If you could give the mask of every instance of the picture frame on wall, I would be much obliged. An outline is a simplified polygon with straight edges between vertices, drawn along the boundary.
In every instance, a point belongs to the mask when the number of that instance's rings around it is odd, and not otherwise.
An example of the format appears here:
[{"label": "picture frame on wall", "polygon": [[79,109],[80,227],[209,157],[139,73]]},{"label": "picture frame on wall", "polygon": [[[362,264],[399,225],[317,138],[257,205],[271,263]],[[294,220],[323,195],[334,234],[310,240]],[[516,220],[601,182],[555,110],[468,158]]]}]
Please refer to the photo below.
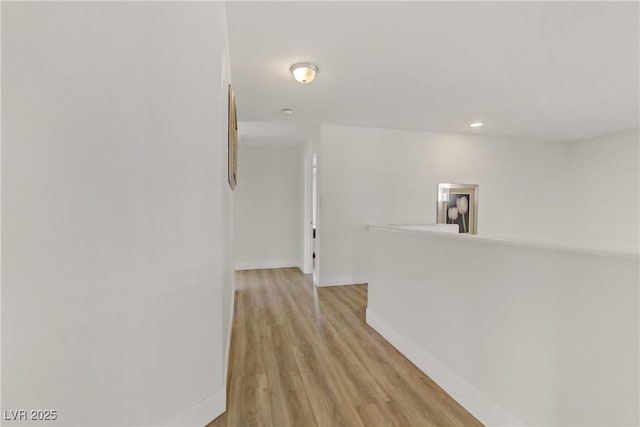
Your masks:
[{"label": "picture frame on wall", "polygon": [[442,224],[457,224],[459,227],[459,233],[466,234],[477,234],[478,202],[478,185],[474,184],[464,184],[440,183],[438,186],[437,219],[437,223]]},{"label": "picture frame on wall", "polygon": [[230,84],[228,87],[228,181],[231,188],[233,191],[235,189],[237,182],[237,125],[236,108],[235,95]]}]

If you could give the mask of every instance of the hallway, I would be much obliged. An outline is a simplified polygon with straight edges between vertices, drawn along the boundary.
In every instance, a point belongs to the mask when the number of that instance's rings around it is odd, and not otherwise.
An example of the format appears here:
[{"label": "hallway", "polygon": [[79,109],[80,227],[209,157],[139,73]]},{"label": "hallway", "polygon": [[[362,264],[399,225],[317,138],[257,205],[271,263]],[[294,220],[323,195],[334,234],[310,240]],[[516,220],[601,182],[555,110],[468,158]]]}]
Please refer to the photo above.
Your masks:
[{"label": "hallway", "polygon": [[481,424],[364,322],[367,299],[367,285],[314,288],[310,276],[305,276],[296,268],[240,271],[236,273],[236,296],[229,371],[227,411],[207,427],[240,426],[400,426],[472,426]]}]

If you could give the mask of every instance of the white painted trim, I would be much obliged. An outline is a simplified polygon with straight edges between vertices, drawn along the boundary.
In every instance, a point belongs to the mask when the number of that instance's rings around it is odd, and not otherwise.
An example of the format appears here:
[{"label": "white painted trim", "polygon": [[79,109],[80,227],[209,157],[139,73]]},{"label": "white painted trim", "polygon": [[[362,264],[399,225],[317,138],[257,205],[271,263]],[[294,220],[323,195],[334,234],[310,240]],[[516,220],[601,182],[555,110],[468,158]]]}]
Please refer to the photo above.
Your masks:
[{"label": "white painted trim", "polygon": [[381,231],[416,235],[417,236],[425,236],[430,239],[434,238],[447,239],[467,239],[470,241],[477,241],[489,244],[517,247],[533,248],[541,250],[568,252],[591,255],[625,258],[636,260],[640,258],[640,253],[619,250],[597,249],[569,246],[559,243],[512,238],[503,238],[469,234],[447,233],[427,229],[421,230],[405,228],[389,225],[382,225],[368,224],[367,228],[369,232],[377,232]]},{"label": "white painted trim", "polygon": [[230,316],[228,324],[228,331],[226,347],[226,352],[224,362],[224,369],[223,374],[225,389],[227,384],[228,374],[228,370],[230,355],[232,334],[234,318],[235,308],[235,285],[233,290],[232,288],[232,296],[231,301]]},{"label": "white painted trim", "polygon": [[292,260],[290,261],[280,261],[258,262],[236,262],[235,267],[236,271],[244,270],[265,269],[284,268],[299,267],[299,260]]},{"label": "white painted trim", "polygon": [[453,398],[480,421],[487,426],[518,426],[523,424],[484,394],[475,388],[442,362],[424,349],[400,334],[367,307],[366,312],[366,323],[380,334],[402,354],[433,380]]},{"label": "white painted trim", "polygon": [[165,425],[168,427],[204,427],[226,411],[226,387],[222,387],[222,389],[215,393],[209,395],[191,407],[186,411],[180,414]]},{"label": "white painted trim", "polygon": [[368,279],[362,276],[352,276],[334,276],[327,279],[323,276],[315,286],[321,287],[343,286],[368,283]]}]

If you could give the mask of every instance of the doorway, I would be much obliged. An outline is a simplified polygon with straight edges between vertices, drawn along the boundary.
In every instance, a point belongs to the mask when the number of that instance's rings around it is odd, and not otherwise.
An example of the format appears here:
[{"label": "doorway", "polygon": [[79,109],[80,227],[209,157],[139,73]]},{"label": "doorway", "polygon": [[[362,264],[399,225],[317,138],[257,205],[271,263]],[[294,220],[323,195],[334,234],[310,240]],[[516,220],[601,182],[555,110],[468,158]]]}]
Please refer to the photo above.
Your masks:
[{"label": "doorway", "polygon": [[304,264],[305,268],[305,274],[313,274],[313,283],[317,285],[317,275],[319,259],[318,258],[318,190],[317,179],[318,175],[317,156],[315,153],[306,159],[306,165],[307,177],[305,209],[306,213],[305,224],[305,248],[304,252],[305,260]]}]

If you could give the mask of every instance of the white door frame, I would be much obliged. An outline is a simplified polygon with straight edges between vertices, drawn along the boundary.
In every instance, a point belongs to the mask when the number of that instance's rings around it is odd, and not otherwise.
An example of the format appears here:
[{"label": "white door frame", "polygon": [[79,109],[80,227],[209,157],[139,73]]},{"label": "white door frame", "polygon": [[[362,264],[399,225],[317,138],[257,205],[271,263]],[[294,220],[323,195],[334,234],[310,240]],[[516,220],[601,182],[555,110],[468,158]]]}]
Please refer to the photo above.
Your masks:
[{"label": "white door frame", "polygon": [[[313,191],[313,165],[314,157],[316,160],[316,198],[315,202],[316,214],[316,233],[317,233],[318,220],[317,215],[318,211],[317,196],[318,189],[317,176],[317,157],[315,153],[305,158],[305,208],[304,227],[303,234],[304,238],[303,271],[304,274],[314,274],[314,284],[316,281],[316,275],[318,263],[318,257],[317,248],[314,248],[314,241],[312,233],[314,196]],[[315,249],[316,251],[316,258],[315,262],[316,270],[314,273],[313,264],[313,254]],[[316,234],[316,242],[318,237]]]}]

